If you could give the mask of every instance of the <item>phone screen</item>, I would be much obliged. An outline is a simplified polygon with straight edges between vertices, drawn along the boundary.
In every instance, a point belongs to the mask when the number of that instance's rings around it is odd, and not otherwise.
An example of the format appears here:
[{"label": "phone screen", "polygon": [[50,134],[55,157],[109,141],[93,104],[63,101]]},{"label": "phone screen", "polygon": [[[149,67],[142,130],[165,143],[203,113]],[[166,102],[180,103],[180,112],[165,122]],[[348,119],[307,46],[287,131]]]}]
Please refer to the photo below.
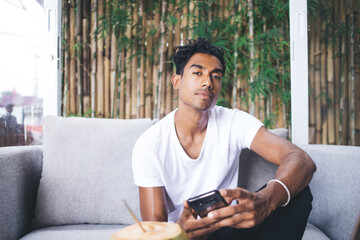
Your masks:
[{"label": "phone screen", "polygon": [[209,212],[229,205],[227,203],[224,199],[220,194],[218,190],[214,190],[209,192],[208,192],[192,198],[188,199],[188,202],[191,208],[193,208],[196,212],[201,218],[206,217]]}]

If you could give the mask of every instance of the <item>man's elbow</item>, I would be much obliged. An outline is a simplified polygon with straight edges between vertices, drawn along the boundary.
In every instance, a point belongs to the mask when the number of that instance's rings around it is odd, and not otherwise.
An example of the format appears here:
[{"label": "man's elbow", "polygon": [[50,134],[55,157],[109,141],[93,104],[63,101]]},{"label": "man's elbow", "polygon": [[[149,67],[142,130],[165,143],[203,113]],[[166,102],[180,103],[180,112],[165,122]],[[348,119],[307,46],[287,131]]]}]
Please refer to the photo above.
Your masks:
[{"label": "man's elbow", "polygon": [[306,161],[307,167],[310,174],[312,175],[316,172],[317,168],[317,167],[315,163],[309,155],[305,152],[304,153],[304,158]]}]

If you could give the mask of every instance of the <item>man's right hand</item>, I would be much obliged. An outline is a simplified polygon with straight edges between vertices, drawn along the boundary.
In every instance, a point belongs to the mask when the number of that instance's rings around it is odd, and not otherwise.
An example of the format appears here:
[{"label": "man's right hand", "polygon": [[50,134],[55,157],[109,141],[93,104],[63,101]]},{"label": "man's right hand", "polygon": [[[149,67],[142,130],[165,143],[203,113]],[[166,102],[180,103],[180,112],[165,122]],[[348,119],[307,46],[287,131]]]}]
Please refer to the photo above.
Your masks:
[{"label": "man's right hand", "polygon": [[186,200],[184,203],[184,208],[182,213],[178,221],[177,221],[186,233],[187,235],[190,239],[204,239],[210,234],[215,231],[219,229],[219,228],[212,227],[208,226],[218,221],[220,220],[218,219],[211,219],[207,217],[205,217],[201,219],[196,219],[197,214],[194,211],[188,204]]}]

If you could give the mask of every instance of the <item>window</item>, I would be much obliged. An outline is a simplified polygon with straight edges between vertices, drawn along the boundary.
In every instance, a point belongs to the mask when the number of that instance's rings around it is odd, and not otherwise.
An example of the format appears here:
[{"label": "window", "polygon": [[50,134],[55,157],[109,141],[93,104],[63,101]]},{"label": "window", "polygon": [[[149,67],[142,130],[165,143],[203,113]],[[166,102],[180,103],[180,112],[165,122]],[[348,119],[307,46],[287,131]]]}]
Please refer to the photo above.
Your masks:
[{"label": "window", "polygon": [[[44,110],[44,98],[49,94],[53,95],[52,90],[48,88],[50,82],[56,81],[56,62],[58,57],[53,51],[56,40],[55,15],[51,13],[50,9],[47,5],[47,1],[40,1],[30,0],[28,1],[0,1],[0,48],[0,67],[1,65],[0,78],[0,146],[8,146],[38,144],[42,144],[42,118]],[[55,81],[53,76],[55,70]]]}]

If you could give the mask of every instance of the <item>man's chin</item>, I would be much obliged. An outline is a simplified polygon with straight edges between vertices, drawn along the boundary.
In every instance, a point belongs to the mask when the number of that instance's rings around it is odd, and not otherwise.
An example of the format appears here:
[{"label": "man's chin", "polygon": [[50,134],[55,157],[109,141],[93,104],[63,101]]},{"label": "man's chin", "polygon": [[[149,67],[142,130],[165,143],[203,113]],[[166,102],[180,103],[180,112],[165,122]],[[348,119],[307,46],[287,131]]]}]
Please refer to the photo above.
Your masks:
[{"label": "man's chin", "polygon": [[207,111],[212,109],[215,105],[216,104],[210,104],[208,105],[203,105],[195,106],[196,109],[200,111]]}]

